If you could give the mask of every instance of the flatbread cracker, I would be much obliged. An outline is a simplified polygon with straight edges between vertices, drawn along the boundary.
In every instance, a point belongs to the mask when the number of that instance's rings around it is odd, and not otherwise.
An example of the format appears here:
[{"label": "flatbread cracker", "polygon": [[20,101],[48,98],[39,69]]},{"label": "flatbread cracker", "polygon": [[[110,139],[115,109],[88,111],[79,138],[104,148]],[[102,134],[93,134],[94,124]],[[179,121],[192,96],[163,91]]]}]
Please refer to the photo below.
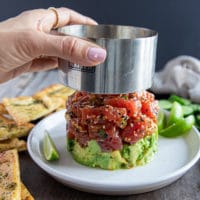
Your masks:
[{"label": "flatbread cracker", "polygon": [[22,125],[17,125],[15,121],[11,119],[9,119],[1,115],[0,116],[0,141],[9,139],[17,137],[27,136],[30,131],[34,126],[34,124],[30,123],[26,123]]},{"label": "flatbread cracker", "polygon": [[2,103],[0,103],[0,113],[1,115],[8,114],[7,110],[6,109]]},{"label": "flatbread cracker", "polygon": [[33,196],[32,196],[24,184],[21,182],[21,200],[34,200]]},{"label": "flatbread cracker", "polygon": [[66,101],[68,97],[69,96],[75,92],[76,91],[72,89],[63,85],[59,84],[54,84],[34,94],[33,97],[39,100],[41,100],[48,108],[52,107],[50,106],[55,103],[55,104],[61,101],[61,103],[58,108],[58,110],[65,108],[66,102]]},{"label": "flatbread cracker", "polygon": [[21,200],[21,189],[20,174],[19,163],[18,154],[16,149],[12,150],[10,150],[0,153],[0,195],[1,199],[6,200]]},{"label": "flatbread cracker", "polygon": [[42,102],[32,97],[28,96],[20,96],[22,97],[10,98],[4,98],[2,102],[3,104],[6,108],[8,112],[18,125],[24,124],[41,118],[47,115],[55,110],[60,106],[61,102],[59,103],[57,104],[59,105],[53,104],[49,107],[51,108],[46,107]]},{"label": "flatbread cracker", "polygon": [[17,149],[19,151],[23,151],[27,150],[27,146],[25,141],[23,140],[19,140],[18,138],[14,138],[12,139],[1,141],[0,142],[0,152],[1,152],[12,149]]}]

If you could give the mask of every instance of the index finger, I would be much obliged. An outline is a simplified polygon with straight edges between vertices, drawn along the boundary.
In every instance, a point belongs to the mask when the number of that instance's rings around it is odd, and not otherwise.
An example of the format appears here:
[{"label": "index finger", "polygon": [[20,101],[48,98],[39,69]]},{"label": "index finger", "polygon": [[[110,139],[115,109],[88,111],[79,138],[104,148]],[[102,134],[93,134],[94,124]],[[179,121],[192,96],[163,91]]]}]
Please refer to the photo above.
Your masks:
[{"label": "index finger", "polygon": [[51,27],[52,29],[56,22],[56,28],[66,26],[64,25],[79,24],[84,24],[93,25],[97,25],[97,22],[89,17],[83,15],[73,10],[66,8],[55,8],[51,9],[48,9],[49,13],[51,12],[52,19],[51,22]]}]

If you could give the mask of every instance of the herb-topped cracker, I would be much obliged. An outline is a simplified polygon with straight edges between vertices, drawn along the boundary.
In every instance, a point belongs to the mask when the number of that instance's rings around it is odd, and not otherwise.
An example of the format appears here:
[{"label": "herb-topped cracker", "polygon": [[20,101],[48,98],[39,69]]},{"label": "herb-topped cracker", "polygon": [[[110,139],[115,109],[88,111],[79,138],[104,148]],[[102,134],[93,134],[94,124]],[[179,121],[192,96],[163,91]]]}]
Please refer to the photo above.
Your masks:
[{"label": "herb-topped cracker", "polygon": [[39,119],[49,114],[55,110],[61,105],[61,101],[59,101],[58,99],[57,104],[51,104],[50,107],[47,107],[44,103],[39,100],[29,96],[20,96],[22,97],[10,98],[4,98],[2,102],[3,104],[6,108],[11,117],[14,119],[17,124],[25,124],[25,123]]},{"label": "herb-topped cracker", "polygon": [[5,141],[0,141],[0,152],[1,152],[12,149],[17,149],[19,151],[25,151],[27,149],[26,144],[27,143],[23,140],[19,140],[18,138],[11,138],[13,139],[3,140]]},{"label": "herb-topped cracker", "polygon": [[33,127],[34,125],[31,123],[26,123],[21,125],[17,125],[15,121],[11,119],[9,119],[4,116],[0,115],[0,141],[9,139],[17,137],[20,137],[28,135],[28,134]]},{"label": "herb-topped cracker", "polygon": [[9,114],[8,113],[6,109],[2,103],[0,103],[0,113],[1,115],[5,114]]},{"label": "herb-topped cracker", "polygon": [[21,182],[21,200],[34,200],[33,196],[32,196],[24,184]]},{"label": "herb-topped cracker", "polygon": [[21,187],[20,176],[19,163],[17,150],[16,149],[14,150],[10,150],[0,153],[0,195],[1,199],[8,200],[21,200]]},{"label": "herb-topped cracker", "polygon": [[74,90],[70,88],[60,84],[54,84],[34,94],[34,98],[35,98],[42,101],[49,109],[53,104],[56,104],[59,99],[62,102],[58,109],[57,110],[61,109],[62,107],[64,110],[66,103],[67,97],[74,93]]}]

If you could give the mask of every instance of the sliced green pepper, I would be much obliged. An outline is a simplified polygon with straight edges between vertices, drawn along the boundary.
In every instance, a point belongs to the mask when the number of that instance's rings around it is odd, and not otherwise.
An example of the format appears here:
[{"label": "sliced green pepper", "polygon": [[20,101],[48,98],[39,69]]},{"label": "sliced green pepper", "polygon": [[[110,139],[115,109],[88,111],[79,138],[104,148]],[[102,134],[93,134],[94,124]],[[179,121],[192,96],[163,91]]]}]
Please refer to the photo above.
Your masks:
[{"label": "sliced green pepper", "polygon": [[172,104],[172,108],[167,122],[167,126],[173,125],[172,124],[177,122],[177,121],[183,117],[183,111],[182,107],[179,103],[175,102]]},{"label": "sliced green pepper", "polygon": [[185,118],[182,118],[177,121],[165,129],[162,130],[158,133],[161,135],[165,137],[176,137],[184,134],[190,130],[194,124],[195,123],[195,119],[193,115],[191,115]]},{"label": "sliced green pepper", "polygon": [[182,105],[190,105],[191,103],[191,101],[187,99],[180,97],[176,95],[171,95],[168,100],[172,102],[176,102],[175,101],[181,104]]}]

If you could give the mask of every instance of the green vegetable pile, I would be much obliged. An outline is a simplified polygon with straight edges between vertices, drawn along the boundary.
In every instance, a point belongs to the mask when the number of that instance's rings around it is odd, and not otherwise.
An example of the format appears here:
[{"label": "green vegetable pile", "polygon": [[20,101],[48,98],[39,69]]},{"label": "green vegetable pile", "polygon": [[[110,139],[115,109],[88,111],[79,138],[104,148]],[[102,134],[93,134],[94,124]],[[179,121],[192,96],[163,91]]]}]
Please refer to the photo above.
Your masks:
[{"label": "green vegetable pile", "polygon": [[[159,107],[161,108],[158,114],[158,128],[159,134],[165,137],[176,137],[184,134],[191,130],[192,126],[195,125],[200,131],[200,105],[192,103],[190,100],[180,97],[176,95],[172,95],[167,99],[165,99],[159,100]],[[163,110],[167,110],[170,111],[169,115],[167,118]]]}]

